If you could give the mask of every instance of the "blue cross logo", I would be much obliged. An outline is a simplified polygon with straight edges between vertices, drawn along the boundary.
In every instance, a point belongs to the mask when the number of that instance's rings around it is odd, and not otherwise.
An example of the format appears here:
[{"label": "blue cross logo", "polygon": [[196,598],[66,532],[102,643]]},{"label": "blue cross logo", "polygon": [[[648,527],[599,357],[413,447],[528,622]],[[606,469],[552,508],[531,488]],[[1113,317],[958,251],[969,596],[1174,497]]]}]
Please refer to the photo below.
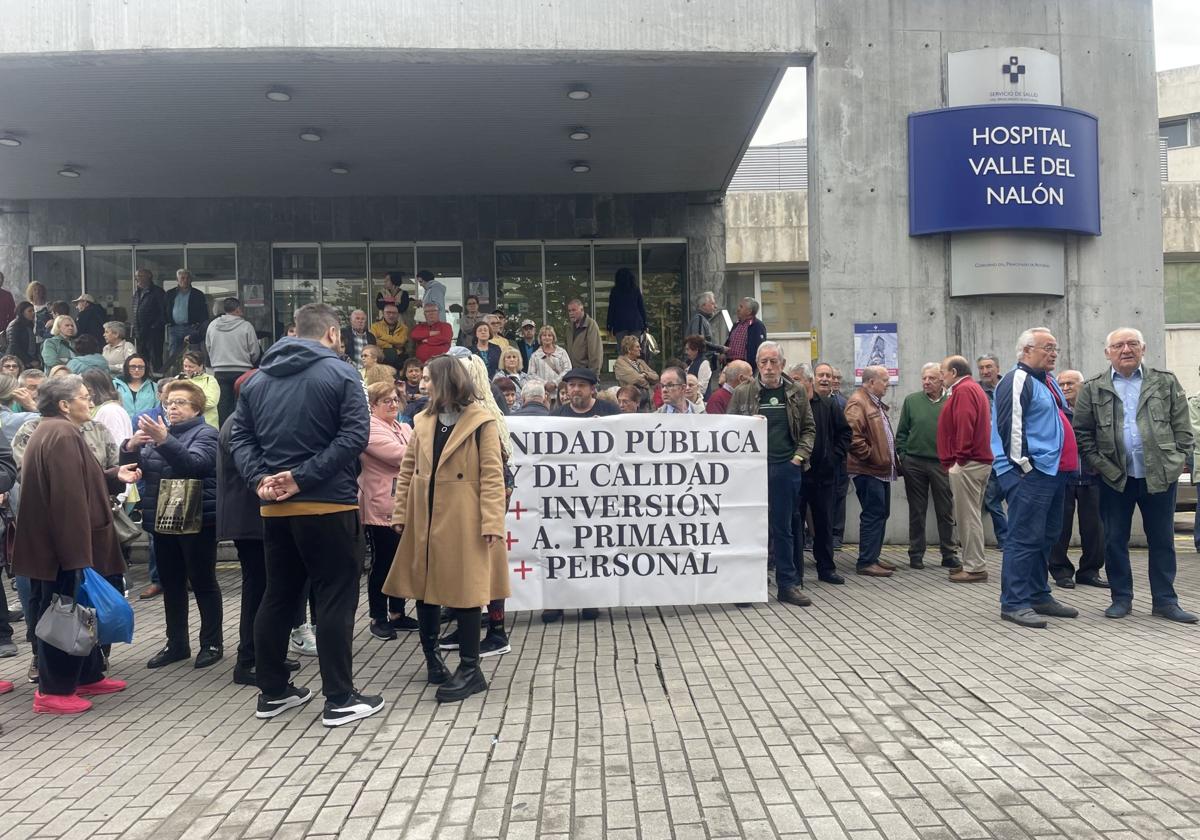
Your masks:
[{"label": "blue cross logo", "polygon": [[1024,64],[1019,64],[1019,60],[1017,56],[1011,56],[1008,63],[1002,66],[1002,74],[1008,75],[1010,83],[1015,84],[1019,82],[1021,76],[1025,74],[1026,68]]}]

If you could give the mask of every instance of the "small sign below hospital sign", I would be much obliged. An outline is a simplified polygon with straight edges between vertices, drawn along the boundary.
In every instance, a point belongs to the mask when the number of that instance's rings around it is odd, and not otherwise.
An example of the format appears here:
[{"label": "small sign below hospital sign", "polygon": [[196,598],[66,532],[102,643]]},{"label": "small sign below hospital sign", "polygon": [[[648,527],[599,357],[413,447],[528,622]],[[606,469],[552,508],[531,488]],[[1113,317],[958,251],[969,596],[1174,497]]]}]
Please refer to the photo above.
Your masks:
[{"label": "small sign below hospital sign", "polygon": [[1020,104],[955,107],[909,115],[909,206],[910,236],[957,231],[1020,230],[1056,231],[1100,235],[1098,128],[1096,117],[1080,110],[1056,106]]}]

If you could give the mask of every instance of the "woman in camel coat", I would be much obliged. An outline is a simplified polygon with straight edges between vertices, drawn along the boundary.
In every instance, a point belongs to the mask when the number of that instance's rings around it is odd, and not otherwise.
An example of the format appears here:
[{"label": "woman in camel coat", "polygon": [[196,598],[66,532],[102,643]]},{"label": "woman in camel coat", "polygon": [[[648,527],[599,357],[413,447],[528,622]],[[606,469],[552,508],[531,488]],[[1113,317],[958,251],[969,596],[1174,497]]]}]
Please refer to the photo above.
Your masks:
[{"label": "woman in camel coat", "polygon": [[[439,356],[429,361],[429,405],[414,418],[414,430],[398,474],[393,524],[402,537],[383,590],[387,595],[416,599],[421,639],[428,665],[430,682],[439,683],[438,701],[460,700],[488,687],[478,666],[482,607],[492,600],[510,595],[509,576],[504,542],[506,503],[502,453],[494,417],[478,402],[471,379],[462,364],[451,356]],[[461,640],[459,668],[449,680],[436,648],[440,605],[456,609]]]}]

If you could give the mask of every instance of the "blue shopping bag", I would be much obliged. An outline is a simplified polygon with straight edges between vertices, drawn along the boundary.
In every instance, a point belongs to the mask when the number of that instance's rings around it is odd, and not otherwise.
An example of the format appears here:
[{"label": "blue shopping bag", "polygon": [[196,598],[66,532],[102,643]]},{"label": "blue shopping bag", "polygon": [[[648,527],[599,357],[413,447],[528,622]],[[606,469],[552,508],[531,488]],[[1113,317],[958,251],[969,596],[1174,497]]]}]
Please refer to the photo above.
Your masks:
[{"label": "blue shopping bag", "polygon": [[127,602],[122,593],[117,590],[102,576],[92,568],[84,568],[83,573],[83,581],[78,585],[77,600],[81,605],[92,607],[96,612],[98,629],[99,644],[131,643],[133,639],[134,617],[131,605]]}]

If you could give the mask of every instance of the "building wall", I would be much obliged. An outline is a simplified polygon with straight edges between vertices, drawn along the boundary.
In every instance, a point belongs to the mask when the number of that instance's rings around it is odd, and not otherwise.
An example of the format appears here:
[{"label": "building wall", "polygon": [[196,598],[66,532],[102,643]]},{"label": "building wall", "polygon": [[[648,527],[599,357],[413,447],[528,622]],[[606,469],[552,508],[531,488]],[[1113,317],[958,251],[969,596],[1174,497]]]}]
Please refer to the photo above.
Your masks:
[{"label": "building wall", "polygon": [[726,194],[724,205],[725,231],[725,260],[728,265],[796,264],[808,262],[809,217],[807,190],[787,190],[789,191],[731,192]]}]

